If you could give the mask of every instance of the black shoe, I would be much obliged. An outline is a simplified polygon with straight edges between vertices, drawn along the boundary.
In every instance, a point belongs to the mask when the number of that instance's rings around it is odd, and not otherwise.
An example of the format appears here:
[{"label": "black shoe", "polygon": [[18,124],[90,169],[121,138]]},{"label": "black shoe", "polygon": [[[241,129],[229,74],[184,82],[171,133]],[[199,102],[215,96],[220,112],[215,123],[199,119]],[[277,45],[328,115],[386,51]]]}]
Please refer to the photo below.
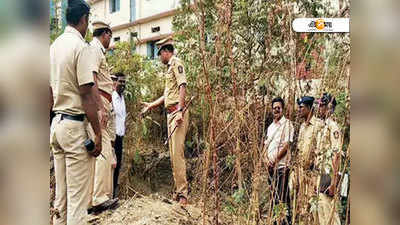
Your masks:
[{"label": "black shoe", "polygon": [[119,200],[118,198],[114,198],[112,199],[111,199],[105,202],[106,206],[106,209],[114,209],[118,204]]},{"label": "black shoe", "polygon": [[92,214],[93,212],[93,207],[90,207],[87,211],[88,214]]},{"label": "black shoe", "polygon": [[89,214],[97,215],[101,213],[106,210],[110,209],[114,209],[118,204],[119,199],[118,198],[114,198],[106,201],[99,205],[91,207],[88,211]]}]

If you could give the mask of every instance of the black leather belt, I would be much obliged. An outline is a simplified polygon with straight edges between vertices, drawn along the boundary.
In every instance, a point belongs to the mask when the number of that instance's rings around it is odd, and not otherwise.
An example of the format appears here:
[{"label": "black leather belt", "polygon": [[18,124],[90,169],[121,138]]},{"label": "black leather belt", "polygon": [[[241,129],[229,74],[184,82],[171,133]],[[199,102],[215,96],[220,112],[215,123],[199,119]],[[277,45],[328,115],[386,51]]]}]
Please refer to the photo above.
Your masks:
[{"label": "black leather belt", "polygon": [[83,122],[85,118],[85,114],[75,115],[61,114],[61,120],[66,119],[72,120],[79,121]]}]

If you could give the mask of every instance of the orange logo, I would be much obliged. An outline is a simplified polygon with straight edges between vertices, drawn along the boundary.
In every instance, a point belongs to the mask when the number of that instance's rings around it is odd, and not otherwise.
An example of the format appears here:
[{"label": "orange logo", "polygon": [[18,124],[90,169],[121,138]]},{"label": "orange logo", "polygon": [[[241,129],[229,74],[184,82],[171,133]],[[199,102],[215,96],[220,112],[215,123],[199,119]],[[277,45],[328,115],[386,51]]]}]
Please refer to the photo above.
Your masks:
[{"label": "orange logo", "polygon": [[325,25],[325,21],[322,19],[318,19],[317,21],[316,19],[315,26],[318,30],[320,30],[324,29]]}]

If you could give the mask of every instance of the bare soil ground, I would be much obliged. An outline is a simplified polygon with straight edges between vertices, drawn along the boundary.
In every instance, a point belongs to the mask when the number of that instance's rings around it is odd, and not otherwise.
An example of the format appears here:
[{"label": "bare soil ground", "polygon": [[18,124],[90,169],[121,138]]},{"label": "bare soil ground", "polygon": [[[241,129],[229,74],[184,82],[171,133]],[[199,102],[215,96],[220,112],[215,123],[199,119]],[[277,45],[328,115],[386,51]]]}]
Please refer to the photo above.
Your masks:
[{"label": "bare soil ground", "polygon": [[165,225],[189,225],[200,224],[202,219],[201,214],[201,210],[191,203],[184,207],[180,206],[179,204],[154,193],[153,195],[147,196],[138,195],[128,200],[124,200],[120,201],[120,205],[116,209],[103,212],[103,213],[97,216],[91,216],[90,220],[90,224],[97,225]]}]

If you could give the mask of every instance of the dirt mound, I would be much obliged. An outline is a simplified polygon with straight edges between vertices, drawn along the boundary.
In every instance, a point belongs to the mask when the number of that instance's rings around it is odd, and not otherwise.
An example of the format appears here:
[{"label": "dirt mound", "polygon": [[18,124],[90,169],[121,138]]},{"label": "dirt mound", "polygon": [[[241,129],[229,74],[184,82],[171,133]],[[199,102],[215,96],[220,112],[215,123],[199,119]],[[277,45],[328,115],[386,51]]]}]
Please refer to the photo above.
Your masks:
[{"label": "dirt mound", "polygon": [[201,210],[194,205],[189,204],[188,206],[182,207],[177,203],[158,195],[153,195],[149,196],[136,196],[128,200],[124,200],[120,201],[120,206],[114,210],[107,211],[95,217],[91,218],[90,224],[97,225],[151,225],[193,225],[201,223]]}]

